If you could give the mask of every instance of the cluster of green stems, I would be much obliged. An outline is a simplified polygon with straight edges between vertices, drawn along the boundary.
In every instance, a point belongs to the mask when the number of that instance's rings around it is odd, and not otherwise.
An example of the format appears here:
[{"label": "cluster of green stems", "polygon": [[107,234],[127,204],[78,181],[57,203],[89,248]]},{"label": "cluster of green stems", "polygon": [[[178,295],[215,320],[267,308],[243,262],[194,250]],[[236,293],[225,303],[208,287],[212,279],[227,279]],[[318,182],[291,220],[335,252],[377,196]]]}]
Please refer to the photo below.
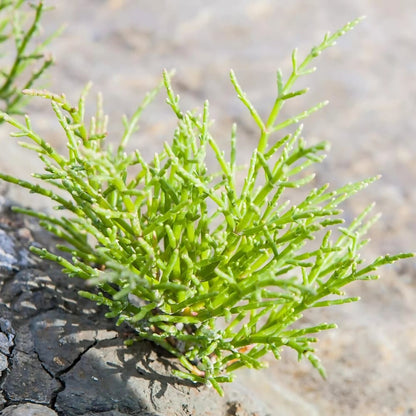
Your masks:
[{"label": "cluster of green stems", "polygon": [[[42,226],[62,239],[61,255],[32,246],[32,252],[60,264],[68,275],[85,279],[91,288],[79,294],[108,307],[107,316],[129,324],[137,333],[137,338],[154,341],[179,358],[183,368],[174,370],[179,377],[212,385],[222,394],[221,382],[231,381],[235,370],[241,367],[260,368],[264,366],[263,356],[271,351],[278,360],[282,346],[290,347],[309,360],[324,376],[324,371],[314,351],[315,333],[336,326],[326,323],[307,325],[300,320],[307,309],[352,302],[359,298],[343,296],[342,288],[353,281],[375,279],[374,271],[380,266],[412,255],[383,256],[364,266],[358,252],[368,242],[362,238],[376,218],[367,220],[371,205],[347,227],[343,227],[339,204],[377,179],[371,178],[331,191],[328,185],[310,189],[300,203],[292,206],[284,197],[287,188],[305,188],[315,177],[307,171],[310,166],[323,160],[327,142],[308,145],[302,137],[300,121],[327,103],[321,103],[285,121],[277,121],[281,108],[287,100],[304,94],[306,90],[293,90],[293,85],[299,77],[312,71],[310,62],[358,23],[359,19],[329,35],[299,63],[295,51],[292,56],[292,72],[285,83],[280,70],[277,75],[277,97],[268,118],[264,122],[231,72],[231,81],[239,98],[248,109],[259,129],[259,141],[248,164],[243,185],[238,186],[241,169],[237,165],[237,129],[233,126],[228,158],[210,133],[209,106],[205,103],[202,114],[182,111],[171,84],[171,74],[164,72],[162,83],[148,95],[130,119],[124,118],[124,130],[118,146],[105,145],[106,120],[99,100],[96,114],[88,124],[84,118],[85,100],[89,87],[85,89],[77,105],[69,104],[65,96],[37,90],[26,90],[25,95],[40,96],[49,100],[67,139],[68,155],[62,156],[35,132],[28,116],[23,123],[5,113],[0,117],[18,130],[13,136],[29,138],[21,145],[36,152],[44,163],[45,172],[35,175],[45,186],[0,173],[0,178],[19,185],[53,200],[63,215],[57,217],[20,207],[15,210],[38,218]],[[139,150],[127,154],[126,145],[135,131],[142,112],[162,87],[166,90],[168,103],[178,120],[172,141],[149,161],[145,161]],[[211,174],[205,161],[208,151],[214,153],[219,169]],[[276,140],[276,133],[293,125],[294,132]],[[335,225],[339,237],[331,237]],[[321,242],[309,244],[315,238]]]}]

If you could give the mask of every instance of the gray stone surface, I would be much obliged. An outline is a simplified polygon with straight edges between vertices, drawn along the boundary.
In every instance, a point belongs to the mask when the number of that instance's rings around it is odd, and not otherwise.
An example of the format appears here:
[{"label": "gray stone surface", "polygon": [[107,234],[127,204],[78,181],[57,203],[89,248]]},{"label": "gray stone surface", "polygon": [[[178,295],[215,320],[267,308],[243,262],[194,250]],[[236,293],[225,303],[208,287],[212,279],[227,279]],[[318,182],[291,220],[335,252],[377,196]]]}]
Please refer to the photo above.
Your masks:
[{"label": "gray stone surface", "polygon": [[3,371],[7,369],[9,364],[8,358],[12,349],[14,345],[15,332],[10,321],[10,320],[0,317],[0,376],[2,375]]},{"label": "gray stone surface", "polygon": [[[216,121],[213,131],[227,149],[231,122],[239,123],[239,159],[243,164],[256,143],[258,135],[248,114],[236,98],[228,80],[229,67],[235,70],[241,83],[262,114],[266,115],[274,98],[275,70],[280,66],[287,75],[292,47],[298,46],[301,54],[320,41],[325,31],[335,29],[357,16],[366,15],[367,19],[353,32],[339,41],[337,47],[327,51],[316,63],[318,71],[299,85],[312,87],[310,93],[284,110],[286,114],[293,114],[321,100],[330,99],[330,105],[304,123],[306,140],[329,140],[333,150],[318,170],[317,185],[330,181],[333,187],[379,173],[384,177],[345,206],[345,218],[349,220],[373,200],[384,215],[370,233],[372,241],[364,253],[365,259],[389,252],[416,250],[416,187],[416,140],[415,96],[416,4],[413,0],[351,0],[347,2],[294,0],[189,1],[97,0],[59,2],[42,26],[46,34],[63,23],[69,24],[66,33],[50,47],[58,61],[49,78],[49,88],[75,99],[87,81],[94,80],[94,91],[103,91],[105,108],[110,115],[110,137],[116,141],[121,131],[120,115],[124,113],[131,114],[147,90],[157,83],[163,68],[176,68],[175,85],[186,108],[200,107],[206,98],[210,99],[212,116]],[[307,314],[307,319],[314,322],[335,321],[341,328],[319,336],[318,352],[327,370],[328,381],[321,380],[308,363],[298,363],[289,351],[279,363],[270,358],[270,368],[259,372],[241,371],[237,380],[243,381],[253,396],[268,404],[277,416],[315,415],[390,416],[409,416],[416,412],[416,368],[414,364],[416,345],[416,267],[413,259],[381,270],[382,280],[374,283],[357,284],[347,289],[348,295],[362,297],[361,302]],[[139,133],[131,144],[148,157],[161,148],[162,142],[171,136],[173,120],[162,95],[144,115]],[[3,140],[0,156],[0,170],[27,178],[41,167],[31,154],[19,148],[14,140]],[[32,101],[30,112],[39,131],[52,143],[65,149],[65,138],[45,103]],[[14,187],[8,187],[8,194],[25,205],[45,207],[44,201]],[[63,309],[76,312],[78,304],[64,293]],[[4,138],[10,129],[1,124],[0,131]],[[89,306],[80,300],[83,310]],[[26,334],[26,348],[31,346]]]},{"label": "gray stone surface", "polygon": [[6,376],[2,389],[6,394],[9,401],[14,402],[20,402],[29,401],[44,404],[50,404],[51,399],[55,391],[61,387],[60,383],[44,370],[42,363],[34,353],[29,354],[19,351],[16,349],[11,358],[12,364],[9,372]]},{"label": "gray stone surface", "polygon": [[33,319],[31,323],[31,331],[34,342],[34,349],[37,353],[39,358],[49,373],[56,375],[63,372],[71,366],[80,355],[91,347],[96,341],[97,332],[95,328],[95,324],[87,319],[59,310],[50,310],[52,311],[40,314]]},{"label": "gray stone surface", "polygon": [[[83,355],[70,372],[65,373],[61,378],[66,388],[58,394],[56,401],[56,409],[68,416],[104,412],[114,409],[126,414],[141,415],[145,412],[153,412],[159,415],[203,415],[207,416],[226,415],[229,408],[229,415],[243,416],[252,414],[246,409],[263,410],[262,415],[267,415],[260,404],[239,392],[239,399],[244,398],[244,405],[237,403],[229,405],[218,397],[213,396],[210,388],[200,386],[196,388],[190,383],[179,380],[171,375],[172,361],[154,350],[149,343],[145,342],[138,343],[128,349],[124,347],[120,339],[100,341]],[[226,396],[231,400],[231,393]]]},{"label": "gray stone surface", "polygon": [[10,320],[1,317],[0,320],[0,352],[3,354],[8,355],[10,352],[11,347],[15,344],[13,341],[15,336],[15,332],[13,328],[12,327]]},{"label": "gray stone surface", "polygon": [[28,318],[37,314],[42,311],[48,310],[58,306],[58,295],[49,277],[43,271],[35,269],[23,269],[17,273],[13,278],[5,282],[2,292],[3,299],[7,302],[11,302],[11,308],[14,312],[18,313],[21,318]]},{"label": "gray stone surface", "polygon": [[8,368],[8,360],[6,355],[2,353],[0,353],[0,376],[4,370]]},{"label": "gray stone surface", "polygon": [[19,405],[13,405],[6,408],[0,412],[0,416],[55,416],[58,414],[52,410],[48,407],[37,404],[29,403]]},{"label": "gray stone surface", "polygon": [[4,230],[0,230],[0,246],[2,247],[0,251],[0,268],[6,269],[8,271],[12,270],[16,265],[18,263],[17,254],[14,249],[14,243],[11,237],[7,235],[7,234]]},{"label": "gray stone surface", "polygon": [[16,243],[15,239],[11,236],[4,230],[0,230],[0,247],[2,247],[0,250],[0,271],[9,272],[15,271],[22,267],[27,267],[29,264],[29,253],[27,248],[22,248],[17,251],[15,249]]}]

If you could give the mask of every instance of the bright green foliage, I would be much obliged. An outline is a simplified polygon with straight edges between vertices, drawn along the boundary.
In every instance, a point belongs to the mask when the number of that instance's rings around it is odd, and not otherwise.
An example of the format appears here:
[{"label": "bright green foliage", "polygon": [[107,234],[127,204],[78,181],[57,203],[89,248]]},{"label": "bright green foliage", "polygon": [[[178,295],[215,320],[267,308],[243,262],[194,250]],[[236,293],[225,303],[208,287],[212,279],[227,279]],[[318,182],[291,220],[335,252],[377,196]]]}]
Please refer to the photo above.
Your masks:
[{"label": "bright green foliage", "polygon": [[[201,115],[182,111],[171,86],[170,75],[165,71],[162,84],[148,95],[132,117],[124,120],[124,132],[117,149],[105,144],[106,121],[100,106],[88,126],[84,119],[85,90],[77,106],[70,105],[65,98],[45,91],[25,91],[29,95],[37,95],[49,99],[68,140],[66,157],[60,154],[33,131],[29,118],[23,124],[3,113],[2,118],[18,130],[13,136],[30,138],[31,143],[21,144],[36,152],[44,163],[46,172],[34,176],[52,187],[39,186],[1,173],[1,178],[52,199],[65,214],[58,218],[21,208],[15,209],[38,218],[43,226],[67,243],[59,248],[71,255],[64,258],[33,246],[32,251],[63,266],[66,273],[86,280],[95,287],[79,294],[109,308],[108,317],[117,317],[119,323],[126,322],[137,331],[138,338],[154,341],[179,358],[184,368],[174,373],[180,377],[212,385],[221,393],[220,383],[232,380],[234,371],[240,367],[262,368],[261,358],[271,351],[278,360],[281,347],[288,346],[307,358],[324,375],[323,370],[312,346],[316,339],[312,334],[336,326],[325,323],[315,325],[295,324],[307,309],[351,302],[358,299],[344,296],[341,289],[352,281],[375,279],[374,271],[380,266],[411,255],[383,256],[366,265],[360,260],[359,251],[367,241],[361,239],[374,220],[366,220],[371,208],[367,209],[347,227],[339,227],[338,238],[331,237],[331,229],[341,223],[339,204],[372,182],[372,178],[331,191],[327,185],[306,192],[303,201],[291,206],[284,198],[287,187],[304,189],[314,178],[304,170],[323,159],[326,142],[309,146],[301,136],[301,126],[283,138],[276,138],[277,131],[297,123],[323,105],[321,104],[285,121],[278,121],[279,112],[285,101],[306,92],[291,89],[299,76],[310,73],[309,62],[357,24],[357,20],[328,36],[299,63],[294,52],[292,73],[285,83],[279,71],[277,78],[277,98],[267,120],[262,119],[239,86],[232,71],[231,80],[239,97],[251,113],[260,130],[260,139],[246,170],[246,179],[241,187],[237,186],[236,145],[236,128],[232,130],[230,155],[227,159],[209,131],[208,102]],[[125,146],[134,132],[143,109],[163,85],[167,92],[167,100],[178,120],[173,138],[153,160],[145,161],[139,151],[126,155]],[[218,172],[209,172],[206,163],[206,152],[214,152],[219,165]],[[309,244],[316,236],[321,242]]]},{"label": "bright green foliage", "polygon": [[[44,49],[54,37],[58,35],[60,31],[56,32],[45,40],[34,46],[34,40],[38,34],[40,22],[45,9],[43,1],[40,1],[36,4],[32,4],[26,0],[0,0],[0,47],[4,50],[10,50],[13,45],[14,55],[11,60],[10,65],[1,65],[0,76],[0,100],[3,102],[2,109],[9,114],[14,114],[19,113],[27,98],[20,92],[24,89],[31,88],[53,62],[52,58],[44,53]],[[29,74],[25,73],[30,67],[33,71]],[[29,11],[31,7],[34,11]]]}]

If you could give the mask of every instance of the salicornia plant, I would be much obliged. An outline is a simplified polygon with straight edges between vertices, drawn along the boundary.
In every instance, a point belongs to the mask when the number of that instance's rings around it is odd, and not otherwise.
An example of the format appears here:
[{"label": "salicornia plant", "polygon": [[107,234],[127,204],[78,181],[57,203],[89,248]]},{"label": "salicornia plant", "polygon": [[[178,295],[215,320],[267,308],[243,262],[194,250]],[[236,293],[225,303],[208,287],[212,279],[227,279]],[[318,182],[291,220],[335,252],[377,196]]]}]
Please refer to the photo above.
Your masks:
[{"label": "salicornia plant", "polygon": [[[88,124],[84,119],[85,89],[77,105],[69,104],[64,95],[56,95],[46,91],[28,90],[24,94],[42,97],[49,100],[68,141],[66,155],[61,155],[34,131],[28,116],[23,123],[4,113],[0,116],[18,130],[12,136],[29,138],[21,145],[36,152],[45,165],[45,172],[33,175],[45,183],[45,187],[1,173],[2,179],[19,185],[53,200],[64,215],[58,217],[24,208],[15,210],[39,218],[41,225],[66,242],[58,248],[71,255],[60,256],[33,246],[32,251],[42,257],[59,263],[68,275],[82,278],[92,285],[91,291],[80,291],[81,295],[108,307],[107,317],[118,317],[118,323],[127,322],[137,333],[137,339],[151,340],[178,357],[184,368],[174,371],[178,377],[212,385],[221,393],[220,383],[231,381],[235,370],[241,367],[262,368],[261,358],[270,351],[278,359],[283,346],[296,350],[300,357],[305,356],[324,376],[324,371],[314,352],[315,333],[336,326],[325,323],[310,326],[299,321],[305,310],[356,301],[357,297],[345,297],[341,288],[353,281],[375,279],[374,271],[380,266],[412,255],[405,254],[381,256],[369,264],[363,264],[358,252],[368,241],[361,239],[374,220],[367,221],[371,206],[346,227],[341,227],[339,204],[372,182],[374,178],[347,185],[337,190],[329,190],[328,185],[306,190],[314,175],[305,173],[310,165],[322,161],[327,143],[308,145],[302,137],[299,122],[324,104],[318,105],[284,121],[278,118],[284,102],[307,92],[292,88],[298,78],[313,71],[311,61],[359,22],[359,18],[332,34],[327,34],[320,45],[313,48],[303,61],[298,61],[296,51],[292,54],[292,71],[287,81],[277,72],[277,97],[267,119],[263,120],[238,84],[235,74],[231,71],[231,81],[240,99],[248,109],[259,129],[259,140],[248,164],[244,184],[237,186],[241,169],[236,165],[237,141],[236,127],[232,131],[228,158],[210,133],[210,123],[207,102],[201,115],[180,109],[178,96],[172,90],[170,73],[164,72],[162,84],[149,94],[130,119],[125,118],[123,134],[117,148],[105,144],[106,121],[99,101],[97,114]],[[167,93],[167,102],[178,120],[172,141],[150,160],[145,161],[139,150],[126,154],[126,144],[135,131],[142,111],[163,85]],[[305,189],[305,198],[295,206],[284,200],[286,188]],[[213,152],[218,162],[218,170],[211,173],[206,164],[207,152]],[[296,125],[291,134],[278,138],[279,130]],[[330,236],[334,225],[339,230],[337,239]],[[315,237],[321,242],[310,244]]]},{"label": "salicornia plant", "polygon": [[[55,36],[59,34],[60,30],[54,33],[41,42],[35,43],[35,39],[39,34],[40,21],[45,10],[44,2],[40,0],[36,5],[24,0],[0,0],[0,46],[3,51],[14,49],[14,56],[7,56],[7,62],[1,63],[0,78],[0,99],[2,103],[2,109],[9,114],[21,113],[21,109],[28,97],[22,94],[23,89],[31,88],[53,62],[52,57],[44,53],[45,48]],[[28,69],[32,69],[30,74],[26,74]],[[32,14],[29,9],[33,8]]]}]

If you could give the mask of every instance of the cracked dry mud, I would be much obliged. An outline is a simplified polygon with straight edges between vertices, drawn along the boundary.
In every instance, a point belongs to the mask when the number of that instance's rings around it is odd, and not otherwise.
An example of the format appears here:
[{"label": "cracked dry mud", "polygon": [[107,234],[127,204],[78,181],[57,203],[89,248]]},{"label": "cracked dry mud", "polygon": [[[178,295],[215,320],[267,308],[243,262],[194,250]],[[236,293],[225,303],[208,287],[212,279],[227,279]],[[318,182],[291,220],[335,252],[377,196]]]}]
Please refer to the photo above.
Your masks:
[{"label": "cracked dry mud", "polygon": [[221,416],[264,416],[268,412],[253,400],[237,385],[227,389],[226,397],[222,399],[211,389],[173,378],[169,372],[176,364],[175,360],[151,343],[141,342],[129,347],[124,347],[123,340],[132,332],[126,327],[117,328],[113,321],[104,318],[105,310],[80,297],[76,293],[83,285],[82,281],[68,278],[61,274],[55,265],[31,257],[28,250],[29,244],[41,244],[53,249],[56,242],[39,228],[37,224],[11,212],[7,200],[0,198],[0,407],[2,416],[99,415],[106,416],[138,415],[147,416],[188,416],[192,415]]}]

